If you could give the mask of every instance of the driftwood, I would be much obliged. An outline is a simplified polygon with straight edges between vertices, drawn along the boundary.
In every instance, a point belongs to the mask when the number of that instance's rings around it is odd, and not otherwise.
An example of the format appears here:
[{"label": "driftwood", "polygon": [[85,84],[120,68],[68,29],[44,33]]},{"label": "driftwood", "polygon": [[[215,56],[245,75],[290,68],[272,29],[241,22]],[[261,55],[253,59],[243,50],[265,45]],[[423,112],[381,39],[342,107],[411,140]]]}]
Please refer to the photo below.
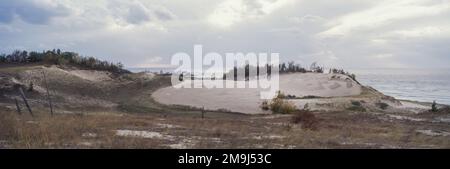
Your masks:
[{"label": "driftwood", "polygon": [[44,71],[42,72],[43,76],[45,85],[47,94],[47,98],[50,108],[51,116],[53,116],[53,107],[50,94],[48,84],[45,73]]},{"label": "driftwood", "polygon": [[28,103],[27,98],[26,98],[24,93],[22,87],[19,87],[19,91],[22,98],[31,116],[34,117],[32,110],[29,104]]},{"label": "driftwood", "polygon": [[21,115],[21,109],[18,102],[17,98],[14,98],[17,110],[18,114]]}]

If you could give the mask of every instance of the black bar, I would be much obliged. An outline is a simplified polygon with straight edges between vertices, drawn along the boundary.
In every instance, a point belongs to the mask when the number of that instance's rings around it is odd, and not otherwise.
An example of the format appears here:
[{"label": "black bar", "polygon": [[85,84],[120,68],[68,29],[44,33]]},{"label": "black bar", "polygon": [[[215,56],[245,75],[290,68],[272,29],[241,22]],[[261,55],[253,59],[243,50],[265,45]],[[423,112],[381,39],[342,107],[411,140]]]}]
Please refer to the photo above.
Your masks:
[{"label": "black bar", "polygon": [[[403,167],[408,166],[425,166],[429,168],[436,165],[447,164],[449,157],[449,150],[258,150],[153,150],[111,150],[107,149],[105,150],[0,150],[0,158],[2,164],[11,163],[15,166],[28,165],[41,165],[47,167],[53,166],[57,167],[63,164],[72,167],[83,167],[87,166],[92,167],[110,165],[117,167],[148,168],[156,168],[153,166],[164,166],[164,168],[277,168],[281,167],[286,168],[297,168],[346,167],[357,168],[376,167],[383,168],[395,166]],[[265,162],[260,164],[237,164],[223,163],[224,158],[224,154],[270,154]],[[208,166],[204,163],[190,164],[179,163],[180,156],[186,156],[213,156],[213,159]],[[19,163],[14,162],[18,160],[27,162]]]}]

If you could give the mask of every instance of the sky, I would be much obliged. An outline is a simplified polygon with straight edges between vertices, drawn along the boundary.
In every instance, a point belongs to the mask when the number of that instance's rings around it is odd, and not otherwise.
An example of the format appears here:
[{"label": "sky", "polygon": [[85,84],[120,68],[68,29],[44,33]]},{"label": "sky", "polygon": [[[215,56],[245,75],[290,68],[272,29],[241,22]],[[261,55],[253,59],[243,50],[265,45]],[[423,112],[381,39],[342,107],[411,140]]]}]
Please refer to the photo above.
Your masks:
[{"label": "sky", "polygon": [[93,56],[115,62],[121,62],[127,67],[162,67],[169,64],[174,53],[183,52],[193,55],[194,44],[203,44],[203,53],[214,52],[224,55],[229,52],[279,53],[282,61],[294,61],[305,66],[315,62],[328,67],[349,68],[450,68],[450,0],[269,0],[76,0],[0,0],[0,53],[9,53],[15,50],[30,50],[39,51],[57,48],[67,51],[74,51],[87,56]]}]

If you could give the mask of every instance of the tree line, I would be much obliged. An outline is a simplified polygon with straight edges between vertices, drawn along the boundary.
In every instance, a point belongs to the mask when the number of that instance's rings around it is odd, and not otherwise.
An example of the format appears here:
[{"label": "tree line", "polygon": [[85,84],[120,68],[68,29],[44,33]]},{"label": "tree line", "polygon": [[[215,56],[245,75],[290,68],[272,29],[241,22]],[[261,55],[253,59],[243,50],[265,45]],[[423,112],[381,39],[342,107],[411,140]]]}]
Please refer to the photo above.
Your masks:
[{"label": "tree line", "polygon": [[33,51],[29,52],[25,50],[16,50],[9,54],[0,54],[0,64],[5,63],[14,64],[37,63],[42,63],[56,65],[66,65],[75,66],[81,68],[95,70],[109,71],[115,73],[124,73],[129,72],[123,68],[123,63],[116,63],[105,61],[100,60],[90,56],[89,57],[81,56],[75,52],[64,52],[59,49],[54,49],[40,52]]},{"label": "tree line", "polygon": [[[320,73],[324,73],[324,68],[320,66],[317,66],[315,62],[311,65],[310,69],[307,69],[303,67],[299,64],[297,64],[293,61],[289,61],[291,62],[284,63],[284,62],[279,64],[278,66],[279,72],[280,74],[293,73],[304,73],[311,72]],[[234,69],[229,72],[225,74],[224,73],[223,79],[226,79],[226,74],[231,74],[234,78],[234,80],[237,80],[238,74],[238,72],[244,72],[245,80],[249,80],[250,76],[250,71],[256,72],[256,77],[259,77],[260,73],[265,71],[267,76],[270,76],[273,65],[266,64],[266,65],[260,68],[259,66],[254,66],[247,64],[243,67],[239,67],[239,68],[235,66]]]},{"label": "tree line", "polygon": [[[234,78],[229,80],[237,81],[239,76],[244,76],[239,78],[245,78],[239,80],[249,80],[252,72],[253,77],[254,75],[257,79],[260,75],[264,75],[270,77],[272,71],[273,65],[267,64],[263,66],[255,66],[247,64],[245,66],[239,67],[235,66],[232,70],[224,73],[222,79],[226,80],[228,76]],[[309,69],[303,67],[299,64],[297,64],[293,61],[285,63],[280,63],[278,66],[279,72],[280,74],[293,73],[306,73],[310,72],[319,73],[324,73],[324,67],[320,66],[315,62],[310,65]],[[356,78],[354,74],[350,74],[349,72],[345,72],[343,69],[339,69],[331,68],[328,73],[340,74],[347,75],[356,81]],[[187,73],[181,73],[178,78],[181,82],[185,75],[192,80],[196,79],[193,74]],[[216,75],[214,73],[210,78],[216,80]],[[239,75],[238,72],[244,73]]]}]

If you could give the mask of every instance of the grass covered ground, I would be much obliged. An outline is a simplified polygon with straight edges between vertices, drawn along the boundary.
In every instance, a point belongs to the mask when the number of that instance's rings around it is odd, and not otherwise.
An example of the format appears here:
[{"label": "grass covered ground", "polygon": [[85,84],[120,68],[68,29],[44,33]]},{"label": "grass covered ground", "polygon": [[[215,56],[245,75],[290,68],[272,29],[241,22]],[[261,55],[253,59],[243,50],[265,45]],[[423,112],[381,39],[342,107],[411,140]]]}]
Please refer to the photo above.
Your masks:
[{"label": "grass covered ground", "polygon": [[163,113],[135,114],[116,112],[91,112],[87,114],[58,114],[52,117],[47,114],[40,114],[34,118],[6,110],[2,110],[0,114],[0,147],[5,148],[450,148],[449,135],[438,131],[448,130],[448,124],[423,121],[400,120],[380,115],[365,113],[331,112],[316,112],[317,127],[313,129],[302,127],[303,123],[294,123],[292,115],[274,115],[254,116],[208,112],[203,119],[200,114],[172,114],[168,115]]}]

